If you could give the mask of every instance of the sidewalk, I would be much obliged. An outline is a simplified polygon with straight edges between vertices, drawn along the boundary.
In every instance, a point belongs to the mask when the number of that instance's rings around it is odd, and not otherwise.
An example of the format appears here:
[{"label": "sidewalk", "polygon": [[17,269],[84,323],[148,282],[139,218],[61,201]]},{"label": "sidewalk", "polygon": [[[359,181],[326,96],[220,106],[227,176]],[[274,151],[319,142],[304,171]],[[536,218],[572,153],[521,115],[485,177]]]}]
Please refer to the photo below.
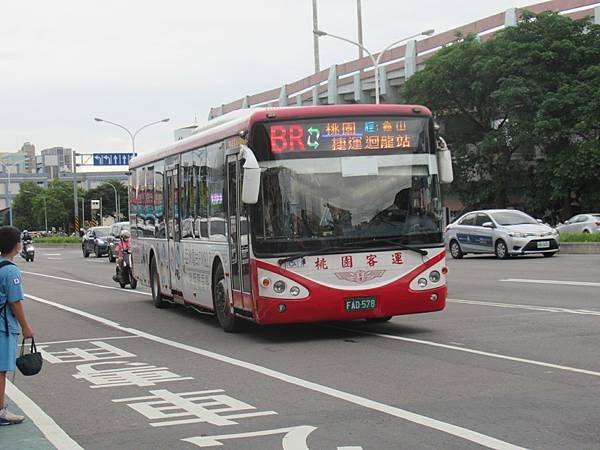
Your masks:
[{"label": "sidewalk", "polygon": [[[16,425],[0,426],[0,448],[8,450],[53,450],[56,448],[49,443],[42,433],[28,417],[23,423]],[[15,414],[24,414],[21,409],[16,406],[14,402],[7,396],[6,401],[8,409]]]}]

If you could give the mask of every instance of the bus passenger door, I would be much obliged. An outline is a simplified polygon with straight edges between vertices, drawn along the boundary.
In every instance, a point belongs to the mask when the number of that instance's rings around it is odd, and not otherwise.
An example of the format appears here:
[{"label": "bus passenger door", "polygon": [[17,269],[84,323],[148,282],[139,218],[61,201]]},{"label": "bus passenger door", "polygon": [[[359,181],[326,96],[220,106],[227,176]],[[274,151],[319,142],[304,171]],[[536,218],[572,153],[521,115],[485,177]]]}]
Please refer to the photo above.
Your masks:
[{"label": "bus passenger door", "polygon": [[250,289],[249,229],[247,217],[244,213],[246,207],[241,201],[241,188],[242,168],[237,154],[227,156],[227,202],[228,234],[230,265],[230,284],[233,295],[235,308],[252,311],[252,305]]},{"label": "bus passenger door", "polygon": [[177,164],[174,169],[166,170],[166,212],[165,217],[166,221],[169,269],[169,286],[171,290],[182,292],[181,268],[182,266],[181,249],[179,244],[181,236],[180,213],[180,204],[179,199],[180,195],[179,176],[179,165]]}]

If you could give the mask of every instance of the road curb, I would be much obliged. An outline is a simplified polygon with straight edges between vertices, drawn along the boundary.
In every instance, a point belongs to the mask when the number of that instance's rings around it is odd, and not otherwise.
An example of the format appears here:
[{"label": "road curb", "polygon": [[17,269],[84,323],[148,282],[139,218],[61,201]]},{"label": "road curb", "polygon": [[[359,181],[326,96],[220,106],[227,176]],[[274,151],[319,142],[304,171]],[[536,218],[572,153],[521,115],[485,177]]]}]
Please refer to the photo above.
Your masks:
[{"label": "road curb", "polygon": [[600,242],[570,242],[566,243],[560,243],[560,254],[600,254]]}]

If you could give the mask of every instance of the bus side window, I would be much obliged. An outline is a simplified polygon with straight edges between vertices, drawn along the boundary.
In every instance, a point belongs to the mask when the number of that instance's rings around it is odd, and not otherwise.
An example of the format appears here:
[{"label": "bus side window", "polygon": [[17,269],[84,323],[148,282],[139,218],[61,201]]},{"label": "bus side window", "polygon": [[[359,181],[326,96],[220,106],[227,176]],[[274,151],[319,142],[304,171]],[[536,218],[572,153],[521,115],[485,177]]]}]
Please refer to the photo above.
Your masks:
[{"label": "bus side window", "polygon": [[155,163],[154,174],[154,203],[155,225],[155,236],[159,238],[166,238],[164,216],[163,192],[164,190],[164,176],[163,171],[164,163],[162,161]]},{"label": "bus side window", "polygon": [[146,167],[146,186],[145,207],[144,236],[150,237],[154,237],[155,233],[155,222],[154,199],[154,167]]},{"label": "bus side window", "polygon": [[207,148],[202,148],[193,150],[193,169],[195,200],[195,210],[194,233],[196,238],[208,238],[207,210],[208,206],[208,196],[207,175],[208,171],[207,162]]},{"label": "bus side window", "polygon": [[130,189],[129,195],[130,201],[130,214],[131,232],[132,236],[137,236],[137,229],[136,225],[137,221],[138,201],[137,171],[137,169],[131,170],[129,187]]},{"label": "bus side window", "polygon": [[225,208],[224,200],[225,176],[224,153],[222,143],[211,144],[207,149],[208,183],[208,203],[209,229],[210,237],[219,240],[225,238]]}]

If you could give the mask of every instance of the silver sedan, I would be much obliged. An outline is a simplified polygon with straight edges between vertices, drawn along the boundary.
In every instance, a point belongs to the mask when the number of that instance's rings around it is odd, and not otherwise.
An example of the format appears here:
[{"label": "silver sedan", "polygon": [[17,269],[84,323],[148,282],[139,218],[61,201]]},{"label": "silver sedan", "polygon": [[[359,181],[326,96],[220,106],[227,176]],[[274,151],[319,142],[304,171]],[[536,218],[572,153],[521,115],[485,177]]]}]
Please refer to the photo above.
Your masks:
[{"label": "silver sedan", "polygon": [[517,210],[498,209],[469,212],[447,227],[445,236],[446,244],[453,258],[458,259],[469,253],[486,253],[495,254],[498,258],[503,259],[518,255],[540,253],[547,257],[553,256],[560,249],[559,235],[557,231],[526,214]]},{"label": "silver sedan", "polygon": [[600,213],[596,214],[580,214],[571,218],[564,223],[557,226],[557,230],[561,233],[600,233]]}]

